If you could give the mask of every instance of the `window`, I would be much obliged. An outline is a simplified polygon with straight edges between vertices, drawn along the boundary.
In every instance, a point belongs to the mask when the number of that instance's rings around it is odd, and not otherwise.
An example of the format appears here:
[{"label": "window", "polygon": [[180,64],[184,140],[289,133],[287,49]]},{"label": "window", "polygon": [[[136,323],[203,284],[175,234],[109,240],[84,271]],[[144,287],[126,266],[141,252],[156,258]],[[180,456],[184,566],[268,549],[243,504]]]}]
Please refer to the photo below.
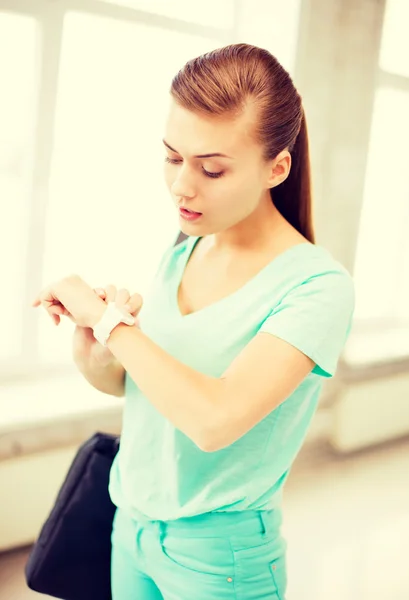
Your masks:
[{"label": "window", "polygon": [[405,0],[387,0],[385,15],[381,48],[380,53],[380,66],[383,71],[409,78],[409,39],[408,35],[409,19],[409,3]]},{"label": "window", "polygon": [[408,142],[409,136],[409,46],[407,32],[409,28],[409,6],[406,0],[387,0],[380,52],[379,84],[376,90],[367,165],[363,206],[355,267],[357,291],[357,304],[356,317],[361,320],[373,319],[409,325],[409,239],[407,231],[409,226],[409,180],[408,176],[409,150]]},{"label": "window", "polygon": [[238,22],[238,38],[252,44],[264,47],[272,53],[289,72],[294,72],[297,46],[296,42],[298,35],[301,5],[301,0],[287,0],[284,7],[282,0],[241,0]]},{"label": "window", "polygon": [[32,166],[32,151],[37,85],[37,70],[36,57],[38,49],[39,32],[36,20],[30,17],[0,12],[0,79],[1,83],[0,104],[0,244],[2,292],[1,296],[0,327],[2,334],[2,342],[0,346],[0,360],[11,359],[21,355],[21,313],[24,301],[24,283],[26,268],[26,257],[29,222],[27,216],[30,200],[30,185]]},{"label": "window", "polygon": [[[49,209],[47,213],[46,240],[43,278],[45,282],[52,281],[62,273],[78,272],[90,285],[103,286],[110,282],[143,293],[163,252],[175,240],[178,225],[177,216],[161,177],[163,156],[161,141],[171,78],[185,61],[214,47],[214,40],[81,13],[67,13],[64,22],[56,115],[55,146],[51,170]],[[46,363],[68,361],[71,351],[69,340],[64,338],[72,335],[72,324],[67,322],[67,327],[42,327],[40,334],[40,356]],[[158,54],[158,46],[167,50]]]},{"label": "window", "polygon": [[194,2],[191,0],[99,0],[106,3],[133,8],[151,13],[205,26],[215,26],[221,29],[229,29],[233,27],[234,21],[234,0],[206,0],[206,2]]},{"label": "window", "polygon": [[[204,52],[237,40],[267,47],[292,71],[297,41],[300,0],[292,0],[278,23],[276,15],[281,6],[277,0],[251,0],[197,3],[181,0],[96,0],[22,3],[25,15],[18,13],[20,5],[13,0],[2,0],[7,12],[0,12],[0,72],[2,84],[0,99],[0,245],[3,281],[9,293],[2,296],[0,316],[4,343],[0,350],[0,378],[33,370],[39,375],[48,367],[72,368],[71,347],[72,323],[65,319],[57,329],[43,310],[30,309],[32,288],[76,271],[95,287],[111,282],[144,293],[165,248],[175,241],[178,230],[178,220],[162,178],[163,152],[161,141],[171,78],[187,60]],[[41,178],[34,170],[40,156]],[[49,56],[56,57],[51,69]]]}]

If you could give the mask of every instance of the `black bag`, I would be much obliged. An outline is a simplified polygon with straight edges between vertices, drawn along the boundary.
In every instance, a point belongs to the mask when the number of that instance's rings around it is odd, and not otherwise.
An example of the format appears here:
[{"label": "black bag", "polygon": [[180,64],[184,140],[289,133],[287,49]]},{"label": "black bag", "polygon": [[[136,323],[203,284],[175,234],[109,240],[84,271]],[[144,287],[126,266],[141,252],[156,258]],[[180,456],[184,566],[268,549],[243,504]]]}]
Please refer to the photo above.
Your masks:
[{"label": "black bag", "polygon": [[55,505],[42,528],[39,536],[31,551],[25,569],[26,580],[28,587],[35,591],[65,600],[112,600],[110,575],[111,553],[111,533],[115,507],[109,497],[108,488],[110,468],[119,448],[119,437],[110,434],[96,433],[80,446],[56,499]]}]

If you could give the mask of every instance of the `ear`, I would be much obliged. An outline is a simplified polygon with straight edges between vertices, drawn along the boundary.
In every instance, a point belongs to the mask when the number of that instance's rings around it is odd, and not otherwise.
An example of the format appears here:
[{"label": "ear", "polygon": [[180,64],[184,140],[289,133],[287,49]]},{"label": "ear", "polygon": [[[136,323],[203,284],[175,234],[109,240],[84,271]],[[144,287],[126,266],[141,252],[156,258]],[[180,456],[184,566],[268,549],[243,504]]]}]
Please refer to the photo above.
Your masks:
[{"label": "ear", "polygon": [[275,187],[284,181],[288,177],[291,167],[291,156],[288,150],[284,150],[276,156],[274,160],[269,163],[268,183],[268,187],[271,188]]}]

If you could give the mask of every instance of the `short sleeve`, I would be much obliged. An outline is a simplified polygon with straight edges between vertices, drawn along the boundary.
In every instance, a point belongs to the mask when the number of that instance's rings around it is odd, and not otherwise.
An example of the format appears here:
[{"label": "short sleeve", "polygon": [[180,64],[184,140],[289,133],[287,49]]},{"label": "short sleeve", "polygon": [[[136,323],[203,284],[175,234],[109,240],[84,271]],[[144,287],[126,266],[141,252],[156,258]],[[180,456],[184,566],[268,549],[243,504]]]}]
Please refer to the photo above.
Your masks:
[{"label": "short sleeve", "polygon": [[332,377],[335,373],[338,361],[351,329],[355,302],[355,297],[353,281],[350,275],[345,271],[335,271],[313,276],[291,290],[271,312],[260,328],[259,332],[267,332],[288,342],[314,361],[315,365],[313,373],[326,377]]}]

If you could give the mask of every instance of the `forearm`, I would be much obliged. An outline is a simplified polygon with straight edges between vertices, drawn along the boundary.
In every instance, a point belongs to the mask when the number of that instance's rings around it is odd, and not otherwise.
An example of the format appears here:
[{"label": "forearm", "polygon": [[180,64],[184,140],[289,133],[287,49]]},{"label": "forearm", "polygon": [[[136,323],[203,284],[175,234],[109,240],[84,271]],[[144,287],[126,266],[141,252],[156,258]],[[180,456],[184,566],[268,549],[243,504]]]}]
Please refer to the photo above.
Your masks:
[{"label": "forearm", "polygon": [[91,359],[86,361],[74,356],[74,362],[81,373],[84,377],[93,387],[102,392],[110,395],[120,397],[124,396],[125,390],[125,370],[122,364],[116,359],[112,360],[109,364],[103,365]]},{"label": "forearm", "polygon": [[206,451],[210,448],[213,435],[220,425],[221,414],[221,404],[220,400],[223,383],[220,379],[209,377],[193,369],[177,360],[156,344],[138,328],[119,325],[113,330],[107,344],[113,354],[123,366],[141,391],[156,408],[162,414],[177,428],[183,432],[201,448]]}]

